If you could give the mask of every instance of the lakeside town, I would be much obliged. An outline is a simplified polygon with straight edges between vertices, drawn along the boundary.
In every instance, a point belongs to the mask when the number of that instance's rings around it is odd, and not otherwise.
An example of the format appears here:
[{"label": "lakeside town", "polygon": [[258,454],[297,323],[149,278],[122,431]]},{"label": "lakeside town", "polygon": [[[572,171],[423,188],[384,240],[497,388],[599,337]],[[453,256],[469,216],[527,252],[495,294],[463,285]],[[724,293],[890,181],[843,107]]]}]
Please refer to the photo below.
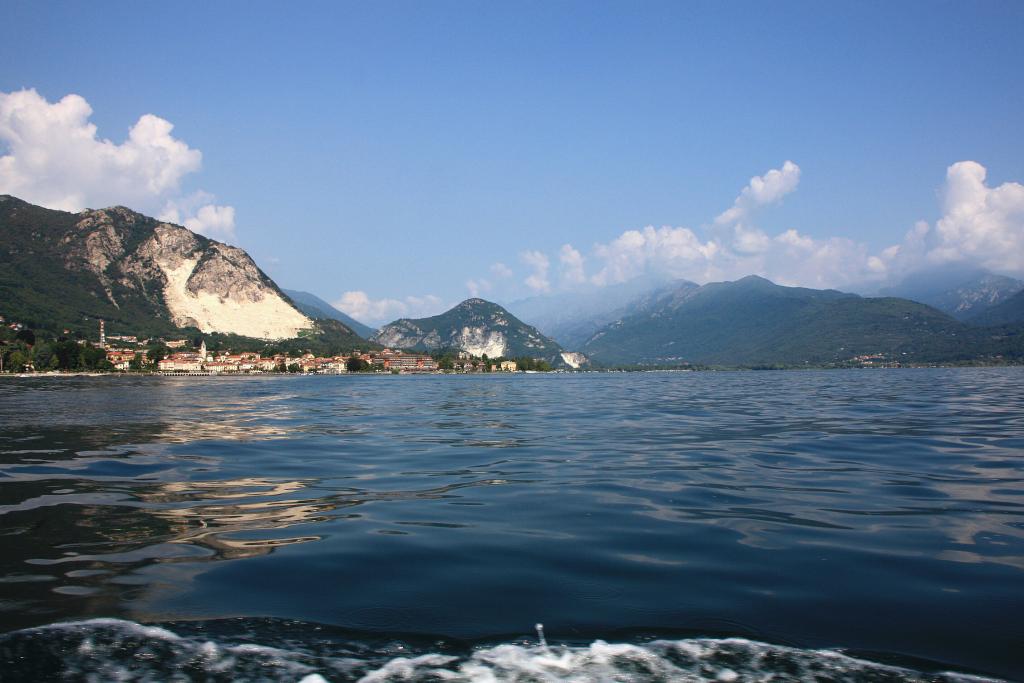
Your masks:
[{"label": "lakeside town", "polygon": [[11,339],[0,340],[0,372],[17,373],[71,371],[114,372],[139,372],[174,376],[227,375],[275,373],[342,374],[353,372],[380,372],[392,374],[514,372],[529,369],[550,369],[546,367],[533,367],[529,360],[491,359],[486,356],[477,357],[463,351],[452,351],[434,355],[389,349],[361,351],[357,349],[343,354],[318,356],[310,352],[299,354],[276,353],[264,355],[256,351],[209,350],[205,338],[200,338],[197,347],[194,340],[186,338],[144,338],[137,335],[107,335],[104,320],[98,323],[99,343],[83,339],[60,338],[50,342],[36,339],[34,332],[21,323],[0,319],[3,330]]},{"label": "lakeside town", "polygon": [[[166,375],[182,375],[240,373],[292,372],[318,374],[339,374],[364,371],[390,372],[394,374],[448,372],[516,372],[517,361],[505,360],[490,362],[486,359],[477,358],[460,351],[455,358],[439,360],[431,356],[388,349],[372,352],[354,351],[348,354],[320,358],[309,352],[296,357],[280,354],[264,357],[255,352],[227,353],[209,353],[203,341],[199,349],[175,352],[156,362],[156,371]],[[129,370],[136,354],[130,350],[109,349],[106,356],[116,370]]]},{"label": "lakeside town", "polygon": [[[210,350],[203,335],[167,338],[125,334],[106,334],[105,321],[97,320],[98,342],[64,330],[62,336],[52,340],[36,339],[35,332],[24,324],[0,316],[0,374],[53,373],[138,373],[169,376],[217,376],[277,373],[328,375],[355,373],[420,374],[545,372],[553,369],[547,361],[534,358],[489,358],[486,354],[478,356],[456,349],[446,349],[425,354],[398,349],[354,350],[331,355],[318,355],[308,351],[302,353],[266,352],[219,347]],[[884,352],[856,356],[832,367],[888,369],[915,366]],[[727,369],[681,362],[675,366],[623,368],[609,367],[603,370]],[[770,367],[755,367],[751,369],[782,369]]]}]

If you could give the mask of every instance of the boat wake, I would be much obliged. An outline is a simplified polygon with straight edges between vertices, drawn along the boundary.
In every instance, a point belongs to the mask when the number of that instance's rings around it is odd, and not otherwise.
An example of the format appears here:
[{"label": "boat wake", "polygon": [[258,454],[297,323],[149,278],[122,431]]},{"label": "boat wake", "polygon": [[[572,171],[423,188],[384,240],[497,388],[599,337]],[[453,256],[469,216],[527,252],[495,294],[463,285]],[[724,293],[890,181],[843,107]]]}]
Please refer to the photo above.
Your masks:
[{"label": "boat wake", "polygon": [[799,649],[736,638],[700,638],[629,643],[598,640],[580,645],[550,645],[524,640],[473,646],[462,643],[405,641],[376,637],[361,639],[338,638],[321,626],[271,620],[231,620],[246,627],[227,635],[204,625],[175,625],[175,630],[114,619],[95,619],[22,630],[0,636],[0,680],[168,681],[173,680],[231,681],[291,681],[313,683],[328,681],[402,682],[419,681],[508,681],[545,683],[567,681],[719,681],[905,681],[938,682],[995,680],[957,673],[916,670],[863,660],[836,651]]}]

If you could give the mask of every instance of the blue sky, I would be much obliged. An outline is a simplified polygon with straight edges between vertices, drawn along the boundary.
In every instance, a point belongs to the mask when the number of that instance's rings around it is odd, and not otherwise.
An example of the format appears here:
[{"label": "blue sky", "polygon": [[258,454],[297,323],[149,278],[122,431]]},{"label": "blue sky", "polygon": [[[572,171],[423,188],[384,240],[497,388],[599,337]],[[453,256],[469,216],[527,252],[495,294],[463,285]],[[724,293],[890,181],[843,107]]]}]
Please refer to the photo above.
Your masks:
[{"label": "blue sky", "polygon": [[[35,3],[7,1],[0,36],[0,94],[33,89],[47,106],[75,93],[88,103],[97,138],[120,146],[141,116],[151,113],[175,126],[169,136],[201,154],[201,166],[187,158],[171,182],[153,190],[145,168],[60,203],[67,188],[45,187],[51,174],[27,165],[37,144],[61,170],[80,167],[61,156],[66,145],[35,143],[0,120],[0,148],[22,165],[0,177],[0,189],[62,206],[104,200],[170,216],[245,247],[280,285],[314,292],[372,320],[431,312],[474,292],[504,301],[563,288],[594,288],[651,271],[701,280],[756,272],[795,284],[839,286],[895,276],[909,268],[964,256],[1003,272],[1018,272],[1024,261],[999,254],[1024,244],[1016,189],[1024,178],[1023,3],[903,3],[478,3],[276,4]],[[799,167],[776,192],[748,194],[738,219],[717,221],[755,177],[782,170],[786,160]],[[963,223],[946,198],[959,192],[968,186],[989,208]],[[914,258],[906,235],[920,220],[930,228]],[[989,232],[994,219],[1003,241],[981,244],[963,231]],[[205,204],[234,212],[200,214]],[[114,161],[91,178],[123,168]],[[882,254],[891,245],[902,245],[899,256]],[[1012,205],[992,219],[991,207]]]}]

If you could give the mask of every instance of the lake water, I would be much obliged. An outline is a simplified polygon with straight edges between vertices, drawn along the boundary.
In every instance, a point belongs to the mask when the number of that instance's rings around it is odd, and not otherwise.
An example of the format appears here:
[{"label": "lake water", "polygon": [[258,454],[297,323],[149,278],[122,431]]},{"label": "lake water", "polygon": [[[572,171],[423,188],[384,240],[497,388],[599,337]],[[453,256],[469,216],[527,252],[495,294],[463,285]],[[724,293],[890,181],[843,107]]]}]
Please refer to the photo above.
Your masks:
[{"label": "lake water", "polygon": [[[198,378],[52,378],[0,380],[0,632],[0,680],[141,678],[145,679],[418,680],[757,680],[771,672],[783,680],[952,680],[967,672],[1016,679],[1024,667],[1024,368],[842,371],[473,376],[369,376]],[[534,627],[543,622],[546,647]]]}]

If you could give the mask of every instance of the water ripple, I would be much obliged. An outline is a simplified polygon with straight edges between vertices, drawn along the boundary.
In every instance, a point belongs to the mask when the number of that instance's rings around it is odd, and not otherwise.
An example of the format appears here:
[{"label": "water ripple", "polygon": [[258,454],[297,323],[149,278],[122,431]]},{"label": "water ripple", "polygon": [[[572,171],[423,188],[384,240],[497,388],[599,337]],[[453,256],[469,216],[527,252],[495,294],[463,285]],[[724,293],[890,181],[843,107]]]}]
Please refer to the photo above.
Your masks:
[{"label": "water ripple", "polygon": [[809,646],[849,646],[930,658],[1007,676],[1024,670],[1022,630],[1013,615],[1024,609],[1024,378],[1020,368],[856,372],[665,373],[497,377],[53,378],[0,381],[0,623],[9,628],[98,615],[143,619],[184,619],[246,615],[304,619],[357,628],[395,628],[470,637],[507,633],[540,619],[570,631],[594,633],[610,628],[685,629],[711,623],[743,623],[743,635],[770,634]]}]

